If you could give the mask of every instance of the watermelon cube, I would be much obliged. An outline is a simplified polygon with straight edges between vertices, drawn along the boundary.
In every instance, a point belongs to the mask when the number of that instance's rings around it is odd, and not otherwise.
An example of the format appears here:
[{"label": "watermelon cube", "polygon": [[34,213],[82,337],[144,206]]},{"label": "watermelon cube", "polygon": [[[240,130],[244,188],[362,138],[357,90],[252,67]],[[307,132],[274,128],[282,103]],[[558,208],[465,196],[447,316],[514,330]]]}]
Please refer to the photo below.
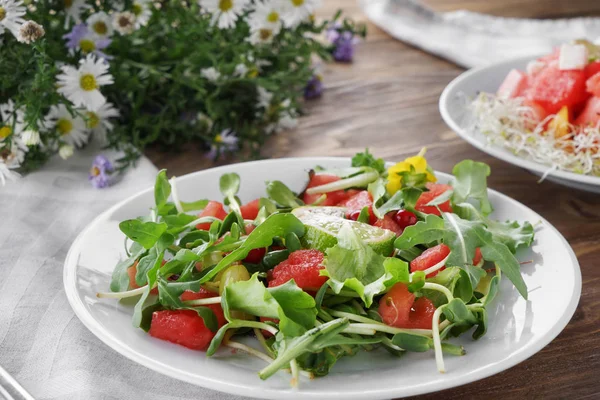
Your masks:
[{"label": "watermelon cube", "polygon": [[586,76],[588,79],[594,75],[600,72],[600,61],[596,61],[589,63],[584,69]]},{"label": "watermelon cube", "polygon": [[548,114],[555,114],[564,106],[575,113],[580,109],[589,96],[586,91],[585,86],[586,77],[583,70],[560,70],[557,66],[549,65],[534,78],[528,91],[528,99],[544,108]]},{"label": "watermelon cube", "polygon": [[600,121],[600,97],[591,97],[587,102],[583,110],[576,119],[575,122],[576,125],[585,126],[596,126]]},{"label": "watermelon cube", "polygon": [[565,44],[561,46],[559,57],[559,70],[583,70],[587,64],[589,55],[587,47],[581,44]]},{"label": "watermelon cube", "polygon": [[515,69],[512,69],[508,74],[499,88],[497,92],[497,96],[504,98],[514,98],[523,96],[528,86],[528,82],[527,75],[522,72]]},{"label": "watermelon cube", "polygon": [[532,60],[527,64],[526,69],[527,75],[533,77],[543,70],[547,65],[547,63],[543,61],[537,60]]}]

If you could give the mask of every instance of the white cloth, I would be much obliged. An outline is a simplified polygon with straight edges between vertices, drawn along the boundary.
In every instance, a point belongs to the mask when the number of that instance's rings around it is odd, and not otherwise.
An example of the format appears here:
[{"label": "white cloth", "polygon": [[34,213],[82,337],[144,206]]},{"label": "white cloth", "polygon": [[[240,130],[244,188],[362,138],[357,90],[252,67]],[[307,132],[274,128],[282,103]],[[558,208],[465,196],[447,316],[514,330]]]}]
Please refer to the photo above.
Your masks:
[{"label": "white cloth", "polygon": [[153,184],[157,170],[147,158],[142,158],[135,169],[130,170],[118,184],[106,189],[95,189],[87,182],[87,175],[93,158],[97,151],[93,146],[77,153],[66,162],[58,158],[52,160],[39,171],[29,174],[19,181],[0,188],[0,364],[37,399],[167,399],[171,400],[187,398],[202,399],[233,399],[237,397],[205,389],[164,376],[135,363],[115,352],[90,333],[75,316],[65,296],[63,286],[63,263],[72,242],[82,229],[97,215],[117,202]]},{"label": "white cloth", "polygon": [[434,54],[452,61],[467,68],[489,64],[513,58],[538,55],[551,52],[554,47],[571,40],[583,38],[593,41],[600,38],[600,18],[581,18],[546,20],[503,18],[461,10],[452,12],[437,13],[415,0],[361,0],[361,5],[368,18],[392,36]]}]

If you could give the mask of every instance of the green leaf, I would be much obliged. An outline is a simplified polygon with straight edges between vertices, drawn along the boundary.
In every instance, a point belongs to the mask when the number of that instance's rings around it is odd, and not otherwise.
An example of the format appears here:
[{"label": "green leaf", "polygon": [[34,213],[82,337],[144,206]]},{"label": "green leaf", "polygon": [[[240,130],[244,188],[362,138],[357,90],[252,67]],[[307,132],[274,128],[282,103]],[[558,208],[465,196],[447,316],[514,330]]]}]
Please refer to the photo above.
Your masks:
[{"label": "green leaf", "polygon": [[[186,247],[188,243],[193,243],[197,242],[202,241],[206,242],[209,241],[209,234],[207,231],[201,230],[197,230],[187,233],[181,238],[179,242],[179,246],[184,247]],[[196,246],[198,245],[197,243]]]},{"label": "green leaf", "polygon": [[158,209],[165,205],[170,195],[171,191],[171,186],[168,179],[166,175],[166,170],[164,169],[157,174],[154,190],[154,195],[156,207]]},{"label": "green leaf", "polygon": [[302,246],[300,241],[298,237],[294,232],[291,232],[286,235],[285,240],[285,245],[289,253],[302,249]]},{"label": "green leaf", "polygon": [[423,287],[425,283],[426,277],[425,273],[422,271],[416,271],[413,275],[411,281],[408,286],[408,290],[413,293],[421,290]]},{"label": "green leaf", "polygon": [[499,291],[499,286],[501,278],[497,275],[496,275],[491,278],[487,293],[485,296],[483,303],[485,307],[486,306],[492,302],[495,298],[497,294]]},{"label": "green leaf", "polygon": [[392,343],[408,351],[419,352],[425,352],[430,350],[433,346],[433,340],[427,336],[409,333],[397,333],[392,338]]},{"label": "green leaf", "polygon": [[271,181],[267,182],[266,191],[270,199],[279,205],[283,207],[295,208],[304,205],[304,204],[286,185],[279,181]]},{"label": "green leaf", "polygon": [[480,244],[478,233],[484,235],[487,233],[482,222],[474,221],[470,221],[459,218],[457,215],[450,213],[443,213],[443,217],[445,229],[443,237],[444,244],[451,248],[451,252],[447,261],[447,265],[463,267],[472,264],[476,249]]},{"label": "green leaf", "polygon": [[200,200],[198,200],[194,202],[180,202],[184,212],[194,211],[199,210],[201,210],[205,208],[209,201],[210,200],[204,199]]},{"label": "green leaf", "polygon": [[370,153],[368,148],[362,153],[357,153],[352,159],[352,167],[370,167],[375,169],[381,174],[386,173],[385,162],[382,158],[376,158]]},{"label": "green leaf", "polygon": [[484,336],[487,331],[487,323],[488,319],[487,316],[487,312],[485,308],[478,308],[475,314],[476,314],[478,319],[477,328],[473,333],[472,337],[476,340]]},{"label": "green leaf", "polygon": [[228,198],[233,197],[238,193],[240,185],[240,176],[236,173],[226,173],[221,176],[219,184],[220,190],[224,197]]},{"label": "green leaf", "polygon": [[132,219],[121,222],[119,225],[120,230],[130,239],[142,245],[144,248],[149,249],[154,246],[161,236],[167,229],[167,223],[142,222],[136,219]]},{"label": "green leaf", "polygon": [[272,269],[280,263],[286,260],[289,256],[290,252],[286,249],[282,250],[278,250],[272,251],[266,254],[263,258],[262,262],[267,269]]},{"label": "green leaf", "polygon": [[405,228],[401,236],[397,238],[394,244],[397,249],[406,250],[415,246],[416,245],[430,243],[442,239],[445,233],[445,227],[444,220],[437,216],[431,214],[426,216],[425,220],[417,222],[416,224]]},{"label": "green leaf", "polygon": [[362,208],[359,215],[357,219],[358,222],[369,224],[370,220],[370,218],[369,207],[366,206]]},{"label": "green leaf", "polygon": [[150,305],[147,304],[147,300],[151,290],[154,286],[156,282],[158,276],[158,272],[162,264],[162,260],[164,256],[164,253],[161,253],[157,258],[155,263],[151,269],[147,273],[147,280],[148,284],[134,308],[134,313],[132,318],[132,322],[134,327],[140,327],[144,319],[144,309]]},{"label": "green leaf", "polygon": [[344,287],[351,289],[358,293],[367,307],[371,306],[374,296],[386,289],[385,282],[392,277],[386,270],[384,266],[385,257],[376,253],[360,239],[350,224],[344,224],[339,231],[336,245],[326,250],[327,258],[325,264],[325,273],[330,279],[329,283],[335,293],[339,293]]},{"label": "green leaf", "polygon": [[470,199],[478,201],[481,212],[485,215],[490,214],[493,210],[491,203],[489,202],[487,190],[487,178],[490,174],[490,167],[486,164],[469,160],[464,160],[454,166],[453,171],[454,178],[452,184],[454,188],[453,202],[456,204],[465,202]]},{"label": "green leaf", "polygon": [[244,259],[252,249],[269,247],[275,237],[284,237],[291,232],[295,233],[299,237],[304,236],[305,228],[302,222],[292,214],[273,214],[266,219],[263,223],[250,233],[242,245],[238,248],[230,253],[224,258],[209,272],[201,279],[201,283],[209,281],[222,270],[234,262]]},{"label": "green leaf", "polygon": [[387,288],[388,288],[399,282],[408,283],[410,279],[409,267],[408,263],[404,261],[394,257],[386,257],[383,264],[386,272],[390,276],[384,283]]},{"label": "green leaf", "polygon": [[153,268],[157,261],[161,253],[164,254],[164,249],[159,250],[157,245],[149,250],[148,254],[141,258],[137,264],[135,280],[137,285],[141,287],[147,283],[147,274],[149,270]]},{"label": "green leaf", "polygon": [[505,274],[517,289],[524,299],[528,299],[527,287],[520,272],[520,264],[508,248],[507,246],[502,243],[496,242],[489,240],[485,245],[481,247],[481,252],[484,259],[488,261],[495,262],[499,267],[503,274]]},{"label": "green leaf", "polygon": [[119,262],[115,267],[112,274],[111,282],[110,286],[110,290],[114,292],[120,292],[128,290],[130,281],[127,269],[131,267],[147,250],[140,245],[136,243],[131,247],[130,252],[131,256],[128,258]]},{"label": "green leaf", "polygon": [[442,312],[450,322],[454,323],[456,326],[463,325],[467,325],[471,326],[477,324],[478,321],[474,314],[467,308],[465,303],[461,299],[455,298],[445,305]]},{"label": "green leaf", "polygon": [[196,220],[198,218],[195,216],[183,213],[180,213],[175,215],[166,215],[162,217],[164,222],[170,227],[179,227],[184,226]]},{"label": "green leaf", "polygon": [[372,208],[373,212],[379,219],[383,218],[384,214],[380,213],[378,208],[384,200],[384,196],[386,196],[387,192],[385,183],[384,179],[380,178],[375,181],[370,183],[367,189],[371,195],[373,200],[373,206]]},{"label": "green leaf", "polygon": [[314,298],[299,288],[293,280],[274,288],[267,289],[258,279],[258,274],[254,274],[250,280],[237,282],[228,285],[223,293],[223,308],[225,317],[232,322],[231,310],[239,311],[261,317],[278,318],[280,330],[287,336],[298,336],[314,326],[317,312]]},{"label": "green leaf", "polygon": [[493,237],[494,241],[505,244],[513,254],[520,248],[530,247],[534,238],[534,227],[528,222],[524,222],[521,224],[515,221],[500,222],[494,221],[487,221],[488,230],[490,231]]}]

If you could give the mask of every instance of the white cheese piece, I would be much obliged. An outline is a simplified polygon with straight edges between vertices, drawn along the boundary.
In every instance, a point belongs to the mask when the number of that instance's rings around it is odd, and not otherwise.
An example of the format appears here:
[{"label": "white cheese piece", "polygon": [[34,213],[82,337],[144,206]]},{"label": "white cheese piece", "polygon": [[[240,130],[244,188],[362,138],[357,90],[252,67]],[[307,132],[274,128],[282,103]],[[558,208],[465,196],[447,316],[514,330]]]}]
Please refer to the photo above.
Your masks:
[{"label": "white cheese piece", "polygon": [[583,69],[587,65],[588,61],[588,51],[585,45],[575,45],[565,44],[561,46],[559,58],[559,70],[572,70]]}]

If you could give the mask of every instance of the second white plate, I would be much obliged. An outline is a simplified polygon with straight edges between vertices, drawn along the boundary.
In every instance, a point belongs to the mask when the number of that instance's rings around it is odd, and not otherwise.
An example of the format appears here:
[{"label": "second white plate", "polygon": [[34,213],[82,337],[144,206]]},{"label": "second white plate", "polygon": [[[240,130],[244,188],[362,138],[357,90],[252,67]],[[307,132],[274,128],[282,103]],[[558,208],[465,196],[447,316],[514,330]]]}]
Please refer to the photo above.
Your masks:
[{"label": "second white plate", "polygon": [[[469,70],[454,79],[444,90],[439,101],[439,110],[446,124],[462,138],[478,149],[494,157],[517,166],[527,169],[537,175],[543,176],[551,167],[516,155],[512,152],[499,146],[490,145],[485,136],[479,132],[474,133],[464,128],[463,121],[467,112],[465,105],[465,98],[475,98],[479,92],[495,93],[506,76],[511,69],[525,70],[527,64],[533,57],[517,59]],[[566,186],[588,191],[600,193],[600,177],[590,176],[564,171],[553,170],[548,173],[546,178]]]}]

